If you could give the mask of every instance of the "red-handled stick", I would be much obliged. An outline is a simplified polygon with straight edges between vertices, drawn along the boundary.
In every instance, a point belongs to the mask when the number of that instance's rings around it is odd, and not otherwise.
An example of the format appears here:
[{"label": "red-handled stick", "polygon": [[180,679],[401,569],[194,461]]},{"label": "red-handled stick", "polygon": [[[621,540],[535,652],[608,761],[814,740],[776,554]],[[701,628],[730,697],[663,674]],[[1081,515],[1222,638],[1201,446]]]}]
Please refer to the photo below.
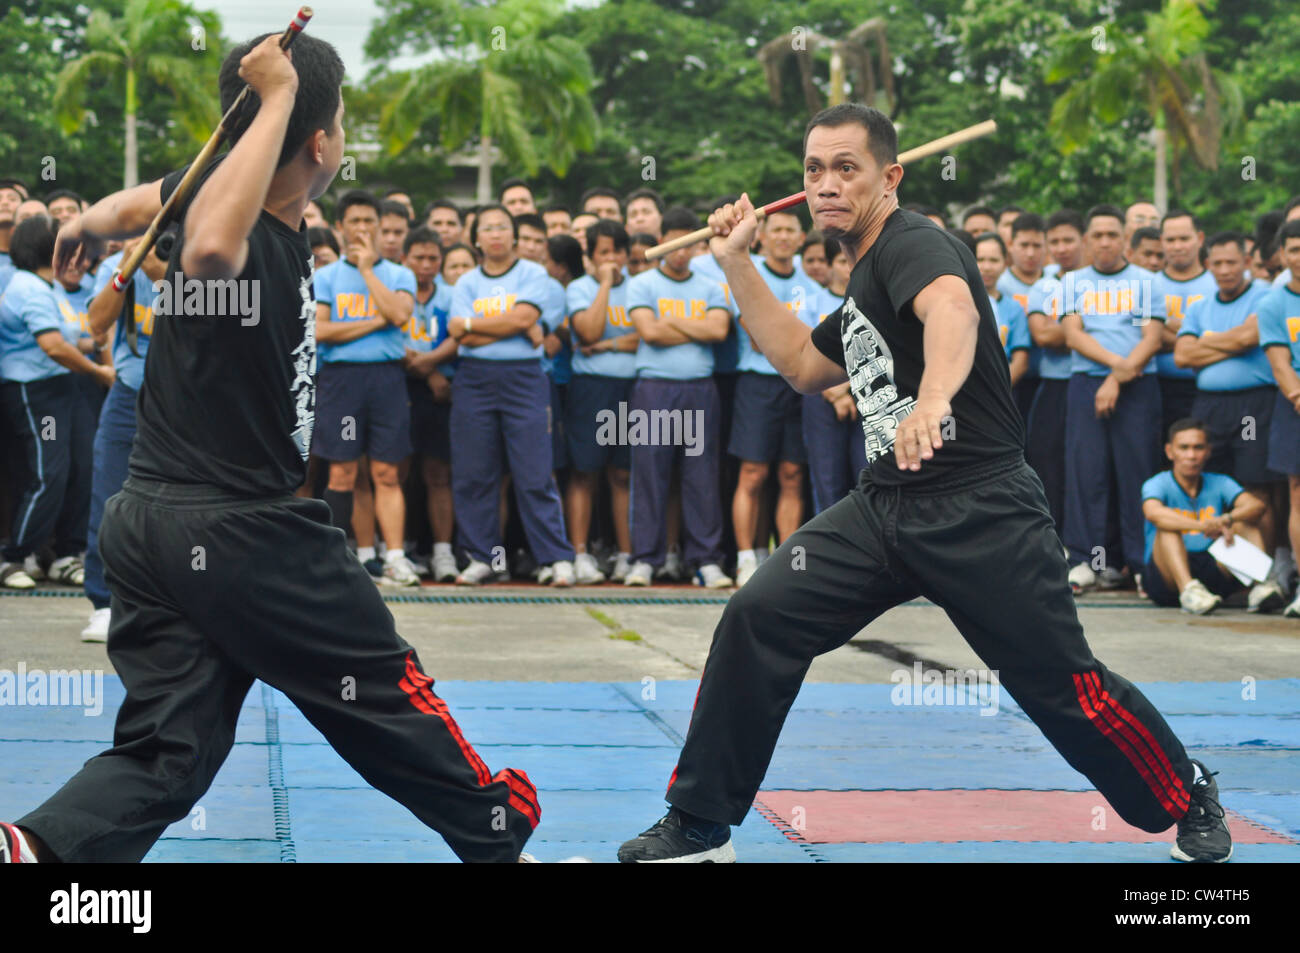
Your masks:
[{"label": "red-handled stick", "polygon": [[[245,85],[220,122],[176,188],[164,204],[131,254],[121,262],[112,279],[113,289],[119,293],[123,291],[144,258],[153,247],[158,237],[172,220],[175,209],[188,199],[200,177],[209,165],[217,150],[228,135],[232,121],[251,92],[251,87]],[[279,40],[281,49],[287,50],[315,14],[310,6],[302,6]]]}]

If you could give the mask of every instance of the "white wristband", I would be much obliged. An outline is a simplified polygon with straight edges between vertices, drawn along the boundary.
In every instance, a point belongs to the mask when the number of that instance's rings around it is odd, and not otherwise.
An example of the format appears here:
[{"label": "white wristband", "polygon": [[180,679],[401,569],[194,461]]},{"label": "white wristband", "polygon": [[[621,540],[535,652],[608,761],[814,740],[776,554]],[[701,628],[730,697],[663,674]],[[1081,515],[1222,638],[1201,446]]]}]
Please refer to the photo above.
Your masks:
[{"label": "white wristband", "polygon": [[465,334],[467,335],[471,332],[472,318],[467,317],[465,320]]}]

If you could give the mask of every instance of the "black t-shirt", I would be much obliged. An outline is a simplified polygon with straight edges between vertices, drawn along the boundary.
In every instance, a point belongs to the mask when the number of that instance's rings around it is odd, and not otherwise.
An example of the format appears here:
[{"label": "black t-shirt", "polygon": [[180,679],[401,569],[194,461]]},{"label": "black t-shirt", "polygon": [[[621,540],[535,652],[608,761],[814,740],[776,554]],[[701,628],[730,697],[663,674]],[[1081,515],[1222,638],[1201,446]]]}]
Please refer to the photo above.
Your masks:
[{"label": "black t-shirt", "polygon": [[[1011,395],[1008,363],[1000,341],[997,321],[972,254],[966,246],[922,215],[899,209],[889,216],[879,237],[853,269],[842,306],[813,330],[812,342],[826,356],[848,370],[866,441],[866,454],[873,482],[884,485],[916,485],[936,482],[975,465],[1024,450],[1023,425]],[[948,273],[965,279],[979,314],[976,351],[970,374],[952,400],[952,435],[918,471],[899,471],[893,451],[897,426],[914,408],[924,366],[923,327],[911,305],[916,295],[935,279]]]},{"label": "black t-shirt", "polygon": [[[204,283],[201,301],[195,279],[183,278],[182,292],[170,296],[184,307],[185,314],[158,314],[158,304],[137,407],[138,429],[129,469],[132,476],[173,483],[213,485],[244,496],[269,496],[290,493],[303,483],[313,424],[316,368],[315,298],[311,288],[312,258],[304,225],[296,231],[263,210],[249,235],[247,263],[232,288],[229,283]],[[175,292],[183,245],[183,233],[170,256],[165,280]],[[164,202],[179,183],[184,170],[166,176],[161,191]]]}]

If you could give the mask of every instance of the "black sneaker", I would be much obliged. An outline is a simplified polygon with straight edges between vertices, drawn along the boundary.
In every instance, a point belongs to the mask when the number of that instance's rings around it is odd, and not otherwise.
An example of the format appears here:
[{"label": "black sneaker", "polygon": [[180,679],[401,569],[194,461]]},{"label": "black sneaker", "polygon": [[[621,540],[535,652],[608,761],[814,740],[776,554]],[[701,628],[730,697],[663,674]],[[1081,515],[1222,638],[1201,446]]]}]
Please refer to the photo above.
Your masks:
[{"label": "black sneaker", "polygon": [[1193,760],[1201,772],[1201,778],[1192,786],[1190,807],[1183,819],[1178,822],[1176,840],[1170,855],[1176,860],[1188,862],[1222,863],[1230,859],[1233,849],[1230,835],[1224,819],[1224,811],[1219,803],[1217,783],[1213,779],[1216,772],[1211,773],[1203,763]]},{"label": "black sneaker", "polygon": [[364,567],[373,579],[377,581],[383,579],[385,564],[382,558],[376,556],[362,562]]},{"label": "black sneaker", "polygon": [[618,852],[618,861],[624,863],[734,863],[736,859],[728,825],[705,822],[689,825],[676,808],[670,808],[669,812],[651,828],[621,846]]}]

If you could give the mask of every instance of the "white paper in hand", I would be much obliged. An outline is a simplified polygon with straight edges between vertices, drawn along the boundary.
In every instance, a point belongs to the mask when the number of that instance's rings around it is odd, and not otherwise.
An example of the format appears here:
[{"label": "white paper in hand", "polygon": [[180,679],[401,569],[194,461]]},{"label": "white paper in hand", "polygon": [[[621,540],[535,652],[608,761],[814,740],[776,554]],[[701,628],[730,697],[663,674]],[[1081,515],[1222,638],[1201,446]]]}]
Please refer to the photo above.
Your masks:
[{"label": "white paper in hand", "polygon": [[1235,536],[1232,545],[1227,545],[1221,537],[1213,541],[1208,551],[1211,556],[1231,571],[1236,578],[1244,585],[1248,585],[1252,582],[1261,582],[1267,579],[1272,567],[1272,558],[1252,543],[1239,536]]}]

